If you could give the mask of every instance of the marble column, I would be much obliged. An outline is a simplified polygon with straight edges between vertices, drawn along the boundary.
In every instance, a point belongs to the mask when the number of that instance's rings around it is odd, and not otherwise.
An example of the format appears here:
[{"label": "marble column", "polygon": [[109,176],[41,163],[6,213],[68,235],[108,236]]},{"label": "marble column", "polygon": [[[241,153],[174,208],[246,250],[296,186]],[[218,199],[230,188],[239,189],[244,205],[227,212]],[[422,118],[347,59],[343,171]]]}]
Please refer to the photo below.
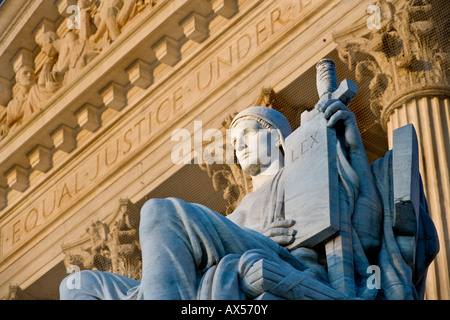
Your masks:
[{"label": "marble column", "polygon": [[387,133],[390,148],[392,145],[392,134],[395,129],[413,123],[418,136],[420,169],[428,202],[431,217],[435,224],[440,241],[440,251],[429,269],[426,287],[426,299],[450,299],[450,112],[450,46],[448,40],[448,28],[443,27],[450,10],[445,1],[437,0],[408,1],[404,0],[392,1],[381,0],[373,3],[381,10],[376,10],[379,14],[379,25],[370,25],[338,31],[334,36],[340,58],[354,71],[358,82],[368,81],[370,92],[370,107]]}]

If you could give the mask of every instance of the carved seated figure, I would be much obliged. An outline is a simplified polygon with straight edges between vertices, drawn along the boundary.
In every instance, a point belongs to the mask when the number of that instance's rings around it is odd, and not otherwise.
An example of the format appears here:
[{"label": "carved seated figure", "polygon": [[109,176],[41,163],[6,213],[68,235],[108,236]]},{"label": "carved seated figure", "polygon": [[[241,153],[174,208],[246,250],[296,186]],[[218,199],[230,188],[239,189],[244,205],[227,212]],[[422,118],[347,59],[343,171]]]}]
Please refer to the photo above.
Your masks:
[{"label": "carved seated figure", "polygon": [[24,120],[28,119],[35,110],[35,105],[31,101],[31,96],[30,91],[36,91],[36,79],[34,71],[31,67],[24,65],[17,70],[16,75],[16,84],[13,90],[13,97],[7,106],[6,127],[8,131],[20,125]]},{"label": "carved seated figure", "polygon": [[[71,275],[62,281],[60,288],[61,299],[377,299],[415,299],[422,298],[424,275],[437,250],[437,239],[433,224],[427,215],[425,206],[420,207],[420,234],[415,237],[416,251],[415,263],[409,265],[402,257],[394,238],[385,236],[389,232],[389,214],[384,213],[385,207],[376,174],[372,175],[353,113],[339,100],[326,100],[316,106],[333,128],[338,123],[344,128],[342,138],[348,151],[347,160],[359,175],[359,181],[365,181],[360,185],[348,185],[357,182],[341,177],[342,186],[355,189],[363,188],[364,199],[371,199],[358,206],[362,213],[353,213],[357,225],[352,225],[354,253],[354,277],[355,293],[351,295],[333,288],[330,283],[321,248],[300,247],[289,251],[288,246],[303,229],[292,220],[286,219],[284,213],[285,149],[284,140],[292,132],[287,119],[278,111],[265,107],[251,107],[239,113],[231,124],[232,135],[237,158],[243,170],[252,176],[253,191],[244,198],[232,214],[225,217],[200,204],[191,204],[175,198],[149,200],[142,206],[139,233],[142,256],[142,280],[138,281],[112,273],[96,271],[83,271]],[[380,265],[381,273],[379,287],[368,286],[371,273],[367,273],[367,265]],[[79,286],[70,285],[76,277],[79,282]]]}]

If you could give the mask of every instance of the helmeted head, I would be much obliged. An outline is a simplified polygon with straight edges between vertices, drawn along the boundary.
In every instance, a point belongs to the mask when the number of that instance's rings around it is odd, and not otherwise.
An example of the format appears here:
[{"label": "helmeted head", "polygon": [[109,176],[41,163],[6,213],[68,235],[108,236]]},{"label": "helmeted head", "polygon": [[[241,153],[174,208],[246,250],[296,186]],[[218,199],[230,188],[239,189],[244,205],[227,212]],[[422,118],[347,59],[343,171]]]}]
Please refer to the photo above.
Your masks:
[{"label": "helmeted head", "polygon": [[273,109],[266,107],[256,106],[252,106],[238,113],[234,118],[230,126],[233,142],[236,152],[236,156],[243,170],[250,175],[256,175],[260,173],[264,167],[268,167],[272,163],[284,156],[284,143],[285,139],[292,131],[289,123],[285,116]]}]

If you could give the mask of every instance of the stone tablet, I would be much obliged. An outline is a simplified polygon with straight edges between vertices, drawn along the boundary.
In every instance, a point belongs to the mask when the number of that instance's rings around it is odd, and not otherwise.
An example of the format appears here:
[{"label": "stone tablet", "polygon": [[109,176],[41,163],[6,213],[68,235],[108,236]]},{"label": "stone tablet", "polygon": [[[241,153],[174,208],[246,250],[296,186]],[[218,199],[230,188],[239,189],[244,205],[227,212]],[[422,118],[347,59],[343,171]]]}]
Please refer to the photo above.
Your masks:
[{"label": "stone tablet", "polygon": [[335,129],[327,127],[327,122],[322,113],[315,110],[302,113],[302,125],[286,138],[285,193],[285,218],[297,221],[294,226],[297,230],[294,242],[286,247],[291,250],[301,246],[312,247],[334,235],[339,228],[339,195],[336,146],[337,140]]},{"label": "stone tablet", "polygon": [[393,171],[394,218],[393,225],[394,230],[397,234],[417,236],[419,206],[420,200],[420,179],[418,153],[418,142],[413,124],[409,124],[393,131],[393,161],[392,165]]}]

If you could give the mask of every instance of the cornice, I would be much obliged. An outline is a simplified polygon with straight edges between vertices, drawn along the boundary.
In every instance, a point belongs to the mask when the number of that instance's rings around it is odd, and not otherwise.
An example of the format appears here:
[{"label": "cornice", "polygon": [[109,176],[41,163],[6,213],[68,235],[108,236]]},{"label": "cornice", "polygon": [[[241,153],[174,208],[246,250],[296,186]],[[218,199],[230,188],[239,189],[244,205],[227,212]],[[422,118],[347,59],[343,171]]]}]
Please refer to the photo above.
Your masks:
[{"label": "cornice", "polygon": [[[131,70],[139,59],[146,66],[157,66],[167,64],[166,59],[172,52],[158,51],[157,45],[167,45],[166,39],[170,39],[176,44],[175,48],[178,52],[182,44],[187,41],[182,23],[193,11],[210,19],[220,16],[224,4],[233,2],[228,1],[224,2],[215,0],[210,3],[205,0],[178,1],[164,1],[132,22],[118,39],[112,43],[86,67],[82,70],[74,80],[58,91],[25,123],[19,128],[7,135],[0,143],[0,190],[3,194],[12,188],[22,192],[29,187],[29,176],[34,169],[30,164],[30,153],[40,146],[51,151],[46,153],[47,158],[52,157],[59,148],[69,154],[76,148],[76,137],[83,129],[79,124],[80,119],[78,115],[82,109],[91,106],[99,117],[106,110],[110,109],[118,112],[127,105],[127,94],[140,83],[140,79],[134,79],[130,84]],[[56,135],[62,139],[66,137],[72,141],[72,147],[65,142],[57,143],[55,139]],[[149,79],[148,73],[154,70],[146,70],[147,74],[141,74],[140,78]],[[51,159],[42,160],[51,164]],[[228,11],[226,15],[231,18]],[[256,3],[261,1],[252,1]]]}]

